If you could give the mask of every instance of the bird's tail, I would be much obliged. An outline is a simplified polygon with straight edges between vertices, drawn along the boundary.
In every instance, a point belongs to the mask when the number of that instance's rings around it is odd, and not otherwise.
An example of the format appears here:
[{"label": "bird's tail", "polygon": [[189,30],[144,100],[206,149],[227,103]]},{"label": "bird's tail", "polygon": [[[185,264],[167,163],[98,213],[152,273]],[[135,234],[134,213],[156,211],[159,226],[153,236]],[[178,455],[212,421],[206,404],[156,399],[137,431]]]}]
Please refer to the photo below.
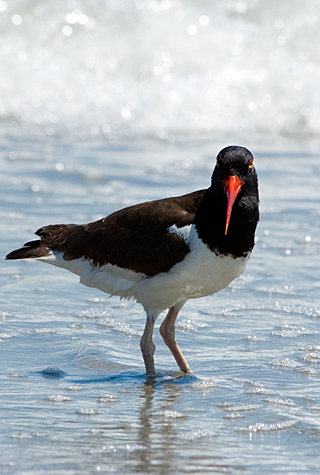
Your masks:
[{"label": "bird's tail", "polygon": [[[68,260],[68,253],[69,247],[73,245],[72,240],[70,245],[69,238],[75,228],[79,230],[78,235],[80,232],[80,241],[82,238],[84,227],[82,226],[76,226],[71,224],[69,225],[48,225],[37,230],[35,234],[39,236],[41,240],[34,240],[26,243],[20,248],[9,253],[6,257],[7,260],[26,259],[39,259],[49,257],[55,251],[64,253],[64,257]],[[76,248],[78,243],[74,244]]]},{"label": "bird's tail", "polygon": [[7,260],[28,259],[33,259],[42,258],[50,255],[51,251],[42,241],[38,240],[34,240],[24,244],[23,247],[13,251],[8,254],[5,259]]}]

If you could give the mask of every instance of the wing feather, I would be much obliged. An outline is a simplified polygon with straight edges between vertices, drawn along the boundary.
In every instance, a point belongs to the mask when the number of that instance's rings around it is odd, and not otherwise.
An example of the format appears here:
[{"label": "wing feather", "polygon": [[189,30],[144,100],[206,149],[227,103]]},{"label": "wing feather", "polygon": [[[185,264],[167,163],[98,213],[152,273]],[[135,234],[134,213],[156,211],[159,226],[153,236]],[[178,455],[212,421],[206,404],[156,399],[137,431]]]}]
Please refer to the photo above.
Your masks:
[{"label": "wing feather", "polygon": [[[84,258],[89,260],[95,265],[99,267],[109,263],[124,268],[143,273],[148,276],[152,276],[160,272],[166,272],[175,264],[183,259],[190,249],[181,235],[168,232],[168,228],[174,225],[178,228],[183,227],[192,223],[195,213],[206,190],[201,190],[182,196],[138,204],[118,211],[103,219],[85,225],[51,225],[40,228],[36,233],[42,240],[29,242],[22,248],[9,254],[7,258],[11,259],[32,257],[36,258],[51,251],[63,252],[65,260]],[[23,249],[26,257],[23,257]]]}]

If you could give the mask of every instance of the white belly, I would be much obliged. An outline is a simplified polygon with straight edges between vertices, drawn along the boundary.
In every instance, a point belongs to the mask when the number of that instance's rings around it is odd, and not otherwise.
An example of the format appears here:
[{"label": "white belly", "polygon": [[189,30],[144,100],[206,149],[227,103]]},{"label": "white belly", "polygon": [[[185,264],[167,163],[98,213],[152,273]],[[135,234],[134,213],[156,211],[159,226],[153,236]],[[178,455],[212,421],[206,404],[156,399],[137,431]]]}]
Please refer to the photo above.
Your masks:
[{"label": "white belly", "polygon": [[198,237],[197,230],[193,227],[190,236],[190,244],[191,251],[182,261],[174,266],[170,271],[136,283],[134,287],[134,296],[137,301],[143,305],[146,310],[150,310],[156,308],[161,311],[171,307],[179,302],[187,301],[189,299],[202,297],[213,294],[226,287],[236,278],[242,274],[246,267],[249,257],[235,258],[228,255],[222,255],[218,256],[211,251]]},{"label": "white belly", "polygon": [[189,299],[203,297],[217,292],[227,286],[245,270],[249,257],[236,258],[226,255],[217,256],[199,239],[196,229],[192,226],[186,239],[190,247],[190,251],[182,261],[174,266],[170,271],[148,278],[143,274],[120,268],[110,264],[105,265],[99,268],[92,265],[89,260],[79,259],[68,261],[63,260],[62,253],[52,253],[49,257],[40,259],[51,264],[64,268],[80,276],[80,282],[87,286],[97,288],[101,291],[127,299],[134,299],[144,307],[147,312],[152,312],[156,314],[179,303],[183,303]]},{"label": "white belly", "polygon": [[90,287],[96,288],[106,293],[128,299],[134,298],[133,289],[136,283],[146,278],[144,274],[138,273],[109,264],[98,267],[94,266],[89,260],[82,258],[67,261],[63,259],[63,252],[51,252],[51,254],[44,258],[39,258],[38,260],[66,269],[80,277],[80,283]]}]

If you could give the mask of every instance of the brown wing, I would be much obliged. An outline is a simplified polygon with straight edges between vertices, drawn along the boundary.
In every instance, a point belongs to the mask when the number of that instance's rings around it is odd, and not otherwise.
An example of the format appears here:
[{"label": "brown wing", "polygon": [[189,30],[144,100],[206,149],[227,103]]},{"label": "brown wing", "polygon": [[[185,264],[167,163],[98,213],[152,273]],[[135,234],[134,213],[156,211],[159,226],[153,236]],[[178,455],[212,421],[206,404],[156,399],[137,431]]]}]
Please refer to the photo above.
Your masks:
[{"label": "brown wing", "polygon": [[195,213],[206,190],[201,190],[183,196],[148,202],[129,207],[116,212],[101,220],[84,225],[52,225],[41,228],[35,233],[41,237],[38,247],[32,241],[24,246],[30,246],[9,254],[6,258],[24,258],[13,254],[28,248],[29,258],[32,246],[34,252],[40,252],[39,248],[63,252],[65,260],[71,260],[83,257],[92,261],[94,265],[101,266],[108,263],[139,272],[152,276],[159,272],[166,272],[175,264],[184,258],[189,249],[183,238],[176,234],[166,231],[170,226],[175,225],[179,228],[192,223]]}]

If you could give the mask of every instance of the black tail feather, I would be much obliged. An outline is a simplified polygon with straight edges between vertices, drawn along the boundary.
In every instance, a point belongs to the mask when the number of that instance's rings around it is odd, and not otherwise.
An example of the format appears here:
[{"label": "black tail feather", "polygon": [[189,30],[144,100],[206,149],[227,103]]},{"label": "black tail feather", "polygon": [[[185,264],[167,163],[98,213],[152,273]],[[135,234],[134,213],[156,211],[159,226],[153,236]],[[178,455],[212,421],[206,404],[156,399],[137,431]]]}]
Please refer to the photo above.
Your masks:
[{"label": "black tail feather", "polygon": [[7,260],[28,259],[34,259],[44,257],[49,255],[50,251],[40,240],[36,240],[25,243],[23,247],[19,249],[13,251],[8,254],[5,259]]}]

